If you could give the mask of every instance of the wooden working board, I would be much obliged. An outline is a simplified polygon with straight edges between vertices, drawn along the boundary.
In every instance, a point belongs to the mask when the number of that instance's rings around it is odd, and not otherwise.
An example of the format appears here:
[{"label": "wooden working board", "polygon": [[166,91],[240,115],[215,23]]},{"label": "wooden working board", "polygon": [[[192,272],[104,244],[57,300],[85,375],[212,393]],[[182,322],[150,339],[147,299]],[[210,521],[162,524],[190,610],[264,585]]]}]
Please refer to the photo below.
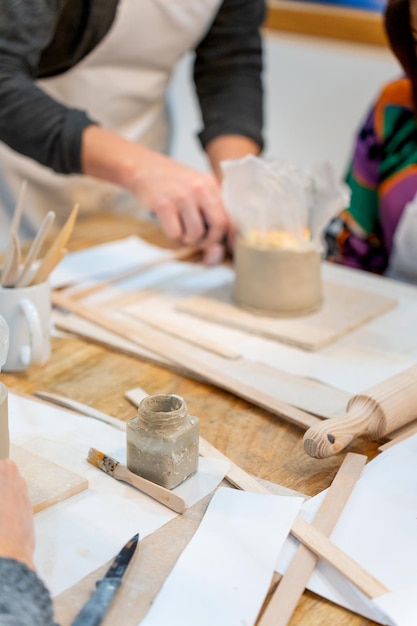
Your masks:
[{"label": "wooden working board", "polygon": [[88,488],[88,480],[82,476],[25,449],[11,444],[10,451],[10,458],[15,461],[21,474],[25,479],[28,485],[29,497],[33,506],[34,514],[56,504]]},{"label": "wooden working board", "polygon": [[236,328],[313,351],[326,346],[349,332],[358,328],[378,316],[394,308],[397,303],[395,299],[363,290],[326,281],[323,285],[323,304],[318,311],[304,316],[288,318],[265,317],[245,311],[234,304],[232,295],[233,281],[229,280],[220,286],[185,299],[177,305],[177,310],[214,322]]}]

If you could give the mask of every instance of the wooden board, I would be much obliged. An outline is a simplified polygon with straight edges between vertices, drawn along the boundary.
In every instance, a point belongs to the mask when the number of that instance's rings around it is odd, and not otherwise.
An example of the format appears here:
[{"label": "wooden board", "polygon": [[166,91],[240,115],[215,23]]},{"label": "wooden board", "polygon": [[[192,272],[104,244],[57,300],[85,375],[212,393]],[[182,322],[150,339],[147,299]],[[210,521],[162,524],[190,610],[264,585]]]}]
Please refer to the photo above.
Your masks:
[{"label": "wooden board", "polygon": [[374,293],[329,282],[323,283],[324,301],[320,310],[309,315],[291,318],[275,318],[256,315],[237,307],[232,301],[232,281],[228,281],[219,287],[185,299],[177,306],[178,310],[207,320],[257,334],[308,350],[317,350],[329,344],[396,306],[396,300]]},{"label": "wooden board", "polygon": [[29,497],[33,505],[34,514],[56,504],[88,488],[88,480],[82,476],[73,472],[46,459],[30,452],[23,448],[11,444],[10,451],[10,458],[15,461],[21,473],[27,482],[28,485]]}]

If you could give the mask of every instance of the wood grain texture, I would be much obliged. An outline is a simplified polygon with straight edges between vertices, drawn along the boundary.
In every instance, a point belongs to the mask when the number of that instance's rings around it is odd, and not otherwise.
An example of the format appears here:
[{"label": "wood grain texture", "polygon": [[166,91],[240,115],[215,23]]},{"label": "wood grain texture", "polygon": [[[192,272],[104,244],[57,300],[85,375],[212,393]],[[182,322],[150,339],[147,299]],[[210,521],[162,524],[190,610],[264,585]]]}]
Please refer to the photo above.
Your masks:
[{"label": "wood grain texture", "polygon": [[87,479],[61,466],[18,446],[11,445],[10,456],[16,463],[20,472],[27,482],[30,501],[32,502],[34,513],[39,512],[87,489],[88,485]]},{"label": "wood grain texture", "polygon": [[382,15],[378,12],[353,9],[349,7],[330,6],[314,2],[304,2],[284,0],[268,0],[268,12],[265,27],[269,29],[294,33],[382,46],[387,47],[387,39],[383,25]]},{"label": "wood grain texture", "polygon": [[359,394],[352,397],[348,404],[346,414],[327,423],[323,423],[308,430],[304,436],[304,446],[307,453],[317,458],[323,458],[339,452],[344,448],[355,438],[361,436],[366,436],[372,439],[379,439],[415,421],[417,417],[417,366],[413,366],[400,373],[383,381]]},{"label": "wood grain texture", "polygon": [[322,348],[396,306],[396,300],[360,289],[356,289],[330,282],[323,282],[323,304],[319,310],[308,315],[297,317],[266,317],[250,313],[238,307],[232,300],[232,283],[228,282],[219,287],[185,299],[177,306],[178,310],[198,317],[269,338],[312,351]]},{"label": "wood grain texture", "polygon": [[[289,622],[296,606],[315,568],[318,558],[306,546],[300,545],[297,550],[274,594],[261,618],[259,626],[286,626]],[[312,526],[327,536],[331,533],[338,520],[349,497],[361,473],[367,459],[362,455],[348,454],[340,468],[312,522]]]},{"label": "wood grain texture", "polygon": [[101,311],[96,307],[90,307],[73,300],[58,292],[53,292],[51,298],[53,304],[72,312],[122,337],[131,341],[179,364],[185,363],[187,368],[220,387],[231,391],[255,403],[300,426],[304,429],[319,425],[320,419],[283,401],[270,390],[265,390],[253,383],[253,366],[249,363],[249,376],[244,380],[236,378],[236,365],[232,370],[229,366],[228,359],[223,359],[225,363],[221,362],[221,357],[157,330],[146,325],[141,329],[138,325],[138,321],[129,322],[128,318],[124,317],[118,319]]},{"label": "wood grain texture", "polygon": [[[124,396],[126,390],[140,386],[149,393],[175,393],[185,398],[190,412],[199,417],[201,435],[246,472],[311,496],[328,487],[336,473],[346,453],[323,460],[309,458],[303,450],[302,433],[298,427],[277,417],[268,410],[258,407],[227,391],[134,356],[110,350],[102,345],[75,338],[53,338],[51,359],[45,365],[33,367],[23,373],[2,373],[2,381],[12,391],[29,393],[39,388],[69,396],[125,421],[135,416],[136,410]],[[208,503],[206,499],[142,541],[133,565],[142,578],[129,575],[120,592],[120,604],[133,612],[124,621],[119,619],[119,602],[112,608],[103,625],[108,626],[120,623],[124,626],[137,626],[135,607],[144,613],[146,606],[140,606],[148,584],[156,592],[195,531]],[[142,223],[130,218],[103,215],[99,217],[79,218],[68,246],[71,251],[134,234],[142,236],[149,241],[167,246],[167,241],[153,223]],[[303,595],[290,621],[290,626],[371,626],[375,624],[307,591]],[[98,571],[55,600],[56,620],[63,626],[67,626],[90,594],[99,575]],[[377,456],[379,443],[366,440],[356,440],[349,450],[365,454],[370,458]],[[103,566],[101,576],[107,569]]]}]

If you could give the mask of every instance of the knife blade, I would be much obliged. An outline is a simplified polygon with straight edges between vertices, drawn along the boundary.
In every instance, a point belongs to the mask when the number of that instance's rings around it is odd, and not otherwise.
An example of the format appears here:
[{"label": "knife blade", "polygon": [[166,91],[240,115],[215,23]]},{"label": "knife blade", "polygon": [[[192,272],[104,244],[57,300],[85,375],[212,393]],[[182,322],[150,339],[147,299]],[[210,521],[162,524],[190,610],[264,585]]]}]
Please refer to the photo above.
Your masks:
[{"label": "knife blade", "polygon": [[96,588],[89,599],[77,615],[70,626],[99,626],[103,620],[106,613],[113,599],[121,584],[124,575],[138,544],[139,534],[137,534],[128,541],[115,558],[113,562],[103,578],[96,583]]}]

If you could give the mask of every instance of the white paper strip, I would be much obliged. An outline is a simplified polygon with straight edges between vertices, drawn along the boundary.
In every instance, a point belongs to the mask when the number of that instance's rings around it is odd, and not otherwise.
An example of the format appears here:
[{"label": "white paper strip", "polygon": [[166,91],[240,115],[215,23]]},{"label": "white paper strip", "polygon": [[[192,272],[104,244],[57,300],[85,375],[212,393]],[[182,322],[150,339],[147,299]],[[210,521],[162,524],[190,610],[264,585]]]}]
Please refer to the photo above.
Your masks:
[{"label": "white paper strip", "polygon": [[76,282],[91,279],[105,279],[139,265],[147,263],[169,255],[169,251],[148,243],[136,236],[132,236],[113,242],[99,245],[67,255],[52,273],[51,278],[51,283],[54,288]]},{"label": "white paper strip", "polygon": [[[417,569],[414,556],[417,552],[417,435],[392,447],[367,464],[355,488],[331,537],[332,541],[393,592],[412,586],[417,586]],[[373,603],[360,594],[341,576],[330,567],[320,562],[308,585],[311,590],[366,617],[382,624],[386,623]],[[276,571],[284,572],[293,554],[294,542],[289,538],[279,560]],[[325,496],[323,492],[303,505],[303,515],[310,521]],[[417,624],[417,611],[414,615],[414,624]]]},{"label": "white paper strip", "polygon": [[165,623],[174,626],[249,626],[254,625],[270,585],[275,559],[301,506],[303,498],[257,494],[221,488],[215,494],[195,535],[180,557],[147,615],[140,626],[160,626]]},{"label": "white paper strip", "polygon": [[[46,404],[9,394],[9,424],[12,443],[16,444],[86,477],[89,482],[89,489],[61,503],[39,513],[35,517],[36,546],[35,563],[38,571],[54,596],[61,592],[113,557],[130,537],[139,532],[142,539],[175,517],[175,513],[134,488],[112,478],[88,463],[86,459],[90,447],[95,447],[125,464],[125,433],[93,419]],[[198,473],[174,490],[187,500],[188,507],[212,492],[224,477],[228,469],[228,463],[212,459],[200,458]]]}]

